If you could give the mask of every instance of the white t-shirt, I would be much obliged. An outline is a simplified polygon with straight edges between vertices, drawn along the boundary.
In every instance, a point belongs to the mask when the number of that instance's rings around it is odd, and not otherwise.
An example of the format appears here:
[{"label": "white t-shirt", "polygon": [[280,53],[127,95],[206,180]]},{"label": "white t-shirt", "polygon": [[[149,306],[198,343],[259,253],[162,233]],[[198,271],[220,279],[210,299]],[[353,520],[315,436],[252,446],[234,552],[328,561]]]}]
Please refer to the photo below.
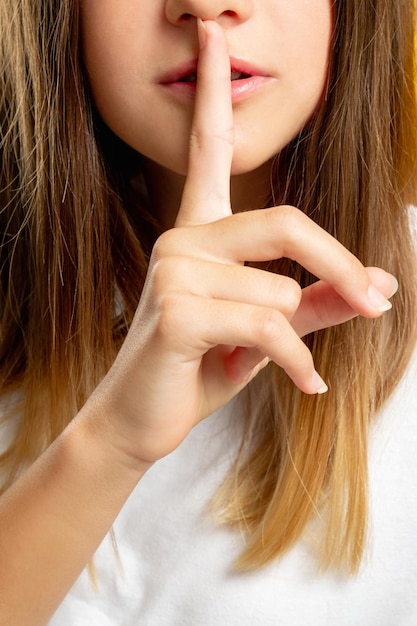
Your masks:
[{"label": "white t-shirt", "polygon": [[233,458],[235,437],[230,416],[231,406],[227,407],[200,424],[177,450],[153,466],[133,492],[114,525],[119,555],[117,559],[109,536],[105,539],[95,558],[99,591],[94,590],[87,573],[83,573],[51,621],[52,626],[417,626],[417,365],[415,361],[374,427],[370,452],[371,516],[369,546],[360,574],[351,578],[342,578],[332,574],[318,575],[307,543],[302,542],[285,557],[257,573],[237,574],[230,568],[243,546],[241,535],[226,528],[214,526],[206,510],[212,495],[220,484]]}]

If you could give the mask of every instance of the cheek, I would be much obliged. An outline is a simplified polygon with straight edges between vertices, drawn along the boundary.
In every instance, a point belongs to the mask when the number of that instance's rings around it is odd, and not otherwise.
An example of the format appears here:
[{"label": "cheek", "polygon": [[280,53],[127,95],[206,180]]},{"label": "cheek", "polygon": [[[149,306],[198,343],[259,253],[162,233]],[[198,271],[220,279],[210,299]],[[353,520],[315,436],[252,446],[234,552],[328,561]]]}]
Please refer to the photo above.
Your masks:
[{"label": "cheek", "polygon": [[302,22],[298,34],[298,39],[303,42],[303,46],[297,43],[293,46],[288,76],[292,77],[293,89],[299,100],[314,109],[317,105],[327,83],[332,29],[331,9],[323,13],[323,19]]},{"label": "cheek", "polygon": [[282,46],[278,52],[282,54],[284,66],[284,75],[288,82],[294,95],[307,107],[315,108],[327,82],[328,69],[333,26],[332,0],[293,0],[292,8],[288,13],[283,23],[281,35],[282,39]]},{"label": "cheek", "polygon": [[131,99],[135,98],[142,72],[136,61],[142,57],[138,42],[144,40],[140,31],[132,33],[128,23],[128,10],[129,0],[121,8],[116,0],[84,0],[81,4],[81,25],[82,53],[86,76],[92,97],[99,112],[105,121],[113,120],[117,126],[122,122],[123,112]]},{"label": "cheek", "polygon": [[[186,139],[190,133],[192,109],[176,111],[159,97],[151,72],[155,39],[150,32],[143,33],[138,26],[126,28],[119,8],[116,19],[112,21],[107,13],[104,18],[94,14],[99,3],[90,2],[91,12],[84,14],[83,34],[83,59],[91,95],[100,116],[107,126],[120,138],[137,151],[164,166],[185,173],[188,159],[188,143]],[[111,0],[105,0],[109,4]]]}]

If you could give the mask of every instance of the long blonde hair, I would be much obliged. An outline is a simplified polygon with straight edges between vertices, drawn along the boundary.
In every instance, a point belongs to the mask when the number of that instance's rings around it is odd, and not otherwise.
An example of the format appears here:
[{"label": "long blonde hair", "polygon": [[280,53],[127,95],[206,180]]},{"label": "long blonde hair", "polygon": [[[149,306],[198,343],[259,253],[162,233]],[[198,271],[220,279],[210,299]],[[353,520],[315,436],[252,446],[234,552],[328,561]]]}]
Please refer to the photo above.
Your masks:
[{"label": "long blonde hair", "polygon": [[[249,531],[248,545],[238,564],[243,568],[258,568],[292,548],[318,510],[323,523],[320,561],[324,567],[345,565],[350,572],[358,568],[364,548],[366,529],[367,441],[370,421],[393,390],[408,363],[415,342],[416,274],[407,205],[416,201],[417,126],[413,68],[413,0],[364,0],[335,1],[335,22],[328,89],[312,122],[275,160],[272,175],[274,183],[271,201],[296,204],[353,251],[364,263],[382,266],[397,276],[401,286],[393,311],[376,321],[360,320],[308,336],[318,369],[332,385],[328,395],[313,398],[302,395],[278,368],[270,367],[249,389],[248,400],[251,410],[240,455],[216,502],[222,520]],[[1,162],[0,195],[0,393],[19,390],[19,422],[16,437],[0,462],[7,471],[6,489],[22,465],[35,459],[63,430],[110,367],[134,313],[146,275],[148,258],[158,231],[144,203],[141,212],[131,211],[129,176],[141,161],[103,126],[95,112],[84,81],[79,46],[77,1],[73,0],[2,0],[0,7],[0,139]],[[306,286],[313,279],[301,268],[285,261],[270,264],[271,271],[285,271]],[[122,299],[121,314],[115,310],[116,293]]]}]

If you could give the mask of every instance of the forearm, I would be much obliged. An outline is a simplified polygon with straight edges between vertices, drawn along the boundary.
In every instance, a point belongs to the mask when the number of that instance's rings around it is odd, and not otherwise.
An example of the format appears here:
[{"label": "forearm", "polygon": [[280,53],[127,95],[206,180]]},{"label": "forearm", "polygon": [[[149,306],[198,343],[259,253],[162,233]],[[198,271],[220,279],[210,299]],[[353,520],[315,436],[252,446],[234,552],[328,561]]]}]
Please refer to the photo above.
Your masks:
[{"label": "forearm", "polygon": [[125,461],[123,454],[89,427],[89,415],[82,414],[22,477],[0,499],[0,626],[41,625],[46,624],[101,542],[130,493],[147,468]]}]

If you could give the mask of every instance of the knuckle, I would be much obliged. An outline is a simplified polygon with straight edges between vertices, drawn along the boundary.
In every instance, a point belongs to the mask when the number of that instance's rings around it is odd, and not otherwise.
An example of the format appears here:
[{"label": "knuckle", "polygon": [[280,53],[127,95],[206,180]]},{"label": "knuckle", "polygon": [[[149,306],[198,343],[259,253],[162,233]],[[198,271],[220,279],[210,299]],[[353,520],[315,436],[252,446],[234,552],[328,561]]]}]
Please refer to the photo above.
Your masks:
[{"label": "knuckle", "polygon": [[203,129],[197,128],[192,128],[190,134],[189,145],[191,153],[197,155],[202,152],[205,146],[208,142],[210,138],[210,134]]},{"label": "knuckle", "polygon": [[158,306],[159,310],[157,330],[160,336],[167,337],[172,341],[178,340],[183,336],[187,326],[186,317],[183,315],[187,305],[185,301],[184,303],[185,298],[182,294],[174,293],[166,293],[159,298]]},{"label": "knuckle", "polygon": [[255,334],[257,338],[258,347],[264,350],[266,346],[270,346],[271,342],[275,342],[283,334],[283,323],[285,318],[281,312],[274,309],[256,309],[253,314],[252,322]]},{"label": "knuckle", "polygon": [[209,129],[202,127],[195,127],[191,129],[189,146],[192,152],[199,154],[200,152],[209,150],[216,154],[218,149],[218,144],[225,145],[230,148],[233,147],[234,141],[234,132],[232,127],[227,127],[219,131],[214,133]]},{"label": "knuckle", "polygon": [[269,211],[266,212],[265,216],[268,222],[267,226],[275,231],[279,231],[282,242],[290,243],[297,235],[301,226],[301,221],[304,215],[300,210],[293,206],[289,205],[283,205],[274,207]]},{"label": "knuckle", "polygon": [[178,254],[178,250],[181,250],[181,228],[174,228],[166,231],[159,236],[153,247],[151,260],[157,262],[165,257]]},{"label": "knuckle", "polygon": [[[229,147],[233,148],[234,144],[234,131],[232,127],[229,127],[225,128],[220,132],[214,134],[214,140]],[[213,135],[210,136],[213,137]]]},{"label": "knuckle", "polygon": [[182,267],[183,263],[179,257],[166,257],[159,258],[153,265],[151,274],[153,290],[155,294],[162,294],[170,290],[175,290],[179,285],[182,275]]},{"label": "knuckle", "polygon": [[152,291],[156,297],[164,293],[173,292],[184,293],[193,291],[192,270],[189,257],[181,256],[164,256],[155,262],[152,267],[151,276]]},{"label": "knuckle", "polygon": [[168,239],[171,239],[169,233],[171,231],[166,231],[157,239],[154,245],[152,250],[151,261],[155,264],[165,256],[168,242]]},{"label": "knuckle", "polygon": [[288,277],[284,277],[280,288],[279,299],[279,307],[281,312],[287,319],[291,319],[300,305],[302,294],[302,290],[299,284],[293,279]]},{"label": "knuckle", "polygon": [[313,372],[313,359],[310,351],[306,345],[294,334],[288,322],[282,313],[273,309],[258,310],[253,313],[253,323],[256,340],[256,348],[271,358],[284,369],[292,378],[301,380],[307,378]]}]

